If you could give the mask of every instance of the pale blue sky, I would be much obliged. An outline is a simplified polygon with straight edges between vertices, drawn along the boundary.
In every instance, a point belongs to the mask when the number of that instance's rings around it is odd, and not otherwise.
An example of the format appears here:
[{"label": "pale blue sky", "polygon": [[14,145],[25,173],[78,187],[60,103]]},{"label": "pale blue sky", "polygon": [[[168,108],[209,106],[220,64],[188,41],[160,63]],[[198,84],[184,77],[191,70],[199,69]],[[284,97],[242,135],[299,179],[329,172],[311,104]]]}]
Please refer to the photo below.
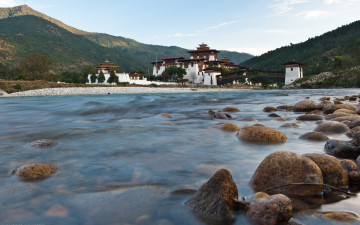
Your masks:
[{"label": "pale blue sky", "polygon": [[26,4],[37,10],[76,28],[91,32],[98,32],[130,38],[143,43],[170,46],[177,46],[190,49],[195,49],[199,43],[206,43],[211,47],[217,49],[245,52],[258,55],[291,43],[297,43],[305,41],[311,37],[317,36],[341,26],[360,19],[360,0],[222,0],[180,0],[176,1],[162,0],[108,0],[104,1],[92,0],[63,0],[59,1],[41,0],[0,0],[0,7],[9,7],[17,5]]}]

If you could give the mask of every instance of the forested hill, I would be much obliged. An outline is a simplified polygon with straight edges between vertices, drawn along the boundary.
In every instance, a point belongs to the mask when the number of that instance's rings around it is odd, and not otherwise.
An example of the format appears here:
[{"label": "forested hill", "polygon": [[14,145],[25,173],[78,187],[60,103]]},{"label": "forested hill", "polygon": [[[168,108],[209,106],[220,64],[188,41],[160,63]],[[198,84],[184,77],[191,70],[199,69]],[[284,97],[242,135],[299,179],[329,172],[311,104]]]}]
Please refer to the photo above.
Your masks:
[{"label": "forested hill", "polygon": [[360,66],[360,20],[344,26],[337,29],[314,38],[311,38],[305,42],[288,46],[282,47],[246,61],[242,65],[256,69],[269,70],[283,70],[282,64],[289,61],[298,61],[306,64],[304,70],[305,75],[317,74],[321,72],[332,71],[338,62],[334,60],[336,56],[340,56],[342,58],[336,57],[341,60],[340,62],[342,67],[347,68],[354,66]]},{"label": "forested hill", "polygon": [[[183,57],[189,57],[189,55],[186,51],[187,49],[174,46],[168,47],[164,46],[144,44],[128,38],[100,33],[92,33],[80,30],[67,25],[62,22],[35,10],[26,5],[9,8],[0,8],[0,21],[4,19],[20,17],[28,15],[32,15],[48,21],[74,34],[80,35],[85,38],[101,46],[114,49],[121,52],[121,54],[125,54],[137,59],[136,61],[140,63],[138,69],[151,69],[151,65],[150,62],[161,58],[182,56]],[[251,54],[244,53],[225,51],[220,50],[219,58],[226,56],[236,64],[241,63],[253,57]],[[212,48],[216,48],[216,46],[211,46]],[[194,46],[194,48],[198,46]]]},{"label": "forested hill", "polygon": [[136,58],[120,51],[104,47],[92,42],[84,37],[70,32],[60,27],[55,24],[41,18],[34,16],[19,16],[0,20],[0,61],[4,61],[11,64],[16,65],[29,54],[36,53],[48,56],[54,64],[54,69],[58,71],[81,68],[82,65],[90,64],[97,65],[107,59],[120,66],[120,70],[126,71],[139,70],[145,70],[147,67]]}]

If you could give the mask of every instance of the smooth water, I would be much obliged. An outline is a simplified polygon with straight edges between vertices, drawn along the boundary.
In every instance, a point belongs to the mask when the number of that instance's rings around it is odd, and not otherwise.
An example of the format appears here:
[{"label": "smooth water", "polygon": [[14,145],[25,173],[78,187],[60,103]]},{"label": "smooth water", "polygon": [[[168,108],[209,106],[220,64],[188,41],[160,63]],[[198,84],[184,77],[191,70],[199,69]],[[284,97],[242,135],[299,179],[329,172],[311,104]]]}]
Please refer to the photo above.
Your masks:
[{"label": "smooth water", "polygon": [[[197,189],[213,175],[216,170],[224,167],[230,171],[239,190],[239,196],[250,197],[253,193],[248,183],[259,164],[270,153],[281,150],[303,153],[323,152],[324,142],[312,142],[300,140],[299,136],[314,129],[316,125],[314,122],[302,122],[297,129],[279,128],[284,122],[277,122],[262,111],[265,106],[293,105],[307,96],[316,101],[323,96],[341,97],[347,95],[359,94],[359,89],[328,89],[326,90],[298,90],[252,91],[220,93],[161,94],[45,97],[0,98],[0,224],[205,224],[183,205],[189,196],[175,196],[168,194],[172,191],[186,188]],[[276,145],[262,145],[243,143],[232,133],[228,133],[210,127],[226,122],[212,118],[208,114],[209,109],[220,110],[228,106],[237,106],[242,112],[230,114],[234,117],[230,122],[240,127],[257,123],[280,130],[288,136],[287,143]],[[57,173],[48,179],[35,182],[24,182],[11,175],[12,170],[19,166],[37,162],[52,163],[58,167]],[[351,211],[360,215],[360,204],[357,196],[337,203],[319,206],[318,211],[339,210]],[[295,214],[296,221],[306,224],[329,224],[318,216],[307,213]],[[59,143],[56,147],[49,149],[36,149],[29,147],[29,143],[40,139],[50,139]],[[291,112],[276,112],[290,122],[295,122],[298,115]],[[234,224],[249,224],[243,216],[239,216]],[[350,140],[344,134],[330,137],[343,140]],[[171,119],[160,117],[161,112],[171,114]],[[257,121],[248,122],[241,119],[252,117]]]}]

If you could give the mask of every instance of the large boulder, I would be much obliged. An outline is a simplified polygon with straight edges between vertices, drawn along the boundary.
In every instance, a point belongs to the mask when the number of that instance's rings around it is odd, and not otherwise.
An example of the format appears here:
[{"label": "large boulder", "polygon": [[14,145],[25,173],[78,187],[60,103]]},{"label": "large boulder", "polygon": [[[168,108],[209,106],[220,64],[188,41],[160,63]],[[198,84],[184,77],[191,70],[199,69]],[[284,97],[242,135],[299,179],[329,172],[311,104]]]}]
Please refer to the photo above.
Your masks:
[{"label": "large boulder", "polygon": [[287,141],[287,138],[285,134],[281,132],[274,129],[260,126],[246,126],[242,128],[241,128],[239,132],[238,131],[237,136],[240,140],[248,142],[261,143],[282,143]]},{"label": "large boulder", "polygon": [[42,180],[50,177],[57,172],[57,168],[54,165],[42,163],[34,163],[32,164],[24,165],[17,168],[12,171],[12,174],[17,176],[20,180],[25,181],[33,181]]},{"label": "large boulder", "polygon": [[236,184],[235,184],[229,171],[225,169],[220,169],[215,173],[211,179],[201,186],[201,187],[190,199],[185,202],[185,205],[190,209],[195,211],[203,216],[212,216],[222,218],[226,218],[231,216],[235,208],[234,199],[238,199],[238,190]]},{"label": "large boulder", "polygon": [[295,119],[297,120],[304,121],[315,121],[322,120],[324,119],[322,115],[314,114],[307,114],[299,116]]},{"label": "large boulder", "polygon": [[282,194],[278,194],[267,197],[256,199],[251,201],[248,208],[246,215],[248,216],[250,220],[254,222],[255,224],[274,225],[282,223],[287,223],[291,219],[292,215],[292,207],[291,200],[286,196]]},{"label": "large boulder", "polygon": [[320,132],[309,132],[307,133],[306,133],[300,136],[300,139],[314,141],[327,141],[329,138],[324,134]]},{"label": "large boulder", "polygon": [[323,177],[323,182],[326,184],[338,187],[342,187],[350,185],[349,184],[348,172],[343,168],[341,163],[340,160],[333,156],[332,156],[325,154],[321,154],[313,153],[311,154],[306,154],[302,155],[310,159],[316,163],[319,167],[322,173]]},{"label": "large boulder", "polygon": [[[275,194],[280,193],[289,196],[307,196],[321,193],[323,189],[322,185],[317,186],[297,185],[288,185],[293,183],[304,183],[323,184],[322,172],[315,162],[305,157],[295,153],[284,151],[278,151],[267,156],[258,167],[250,181],[250,184],[255,191],[263,191],[270,188],[275,188],[264,192],[271,194]],[[278,187],[282,185],[287,185],[289,186]]]},{"label": "large boulder", "polygon": [[293,110],[296,112],[308,112],[316,109],[318,104],[313,101],[309,99],[305,99],[303,100],[302,100],[295,104]]},{"label": "large boulder", "polygon": [[316,127],[314,131],[318,132],[327,133],[334,133],[336,134],[345,133],[349,131],[349,127],[342,123],[334,121],[328,121],[320,124]]},{"label": "large boulder", "polygon": [[328,140],[326,143],[324,148],[326,153],[330,155],[332,155],[339,158],[354,159],[356,159],[360,154],[360,146],[356,146],[353,142],[349,141],[332,140]]}]

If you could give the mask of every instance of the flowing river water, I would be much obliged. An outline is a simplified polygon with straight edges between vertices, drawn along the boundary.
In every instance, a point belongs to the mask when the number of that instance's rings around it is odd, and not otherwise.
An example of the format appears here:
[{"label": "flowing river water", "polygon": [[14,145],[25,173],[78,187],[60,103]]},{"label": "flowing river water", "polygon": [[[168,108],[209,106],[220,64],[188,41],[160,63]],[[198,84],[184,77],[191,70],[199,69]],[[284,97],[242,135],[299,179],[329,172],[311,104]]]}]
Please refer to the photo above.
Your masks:
[{"label": "flowing river water", "polygon": [[[179,189],[197,189],[204,183],[220,168],[227,168],[231,173],[239,191],[239,196],[245,196],[248,200],[253,193],[248,183],[259,164],[268,155],[276,151],[289,151],[301,154],[308,153],[322,153],[325,142],[313,142],[298,139],[300,135],[313,130],[317,125],[313,122],[300,122],[300,128],[279,128],[283,123],[296,122],[296,118],[299,114],[283,111],[276,112],[289,121],[279,123],[262,111],[265,106],[293,105],[308,96],[318,103],[321,96],[341,97],[360,93],[359,89],[327,89],[325,90],[273,90],[218,93],[156,94],[33,97],[13,98],[0,98],[0,224],[174,224],[205,224],[186,208],[184,202],[191,196],[187,195],[172,196],[170,192]],[[244,143],[237,138],[235,134],[221,131],[210,127],[226,122],[211,117],[208,113],[209,109],[220,110],[228,106],[237,106],[242,112],[233,113],[230,122],[240,127],[257,123],[280,130],[287,135],[288,140],[285,144],[265,145]],[[12,170],[22,165],[39,162],[51,163],[58,168],[57,173],[48,179],[34,182],[25,182],[10,174]],[[314,211],[344,210],[360,214],[359,197],[352,197],[339,202],[317,206]],[[311,212],[295,213],[295,221],[304,224],[330,224],[318,215]],[[59,145],[48,149],[38,149],[30,147],[29,143],[40,139],[48,139],[56,141]],[[250,224],[243,215],[239,215],[233,224]],[[340,140],[351,140],[344,134],[329,137]],[[173,118],[163,118],[160,113],[168,113]],[[250,117],[257,121],[243,121]]]}]

